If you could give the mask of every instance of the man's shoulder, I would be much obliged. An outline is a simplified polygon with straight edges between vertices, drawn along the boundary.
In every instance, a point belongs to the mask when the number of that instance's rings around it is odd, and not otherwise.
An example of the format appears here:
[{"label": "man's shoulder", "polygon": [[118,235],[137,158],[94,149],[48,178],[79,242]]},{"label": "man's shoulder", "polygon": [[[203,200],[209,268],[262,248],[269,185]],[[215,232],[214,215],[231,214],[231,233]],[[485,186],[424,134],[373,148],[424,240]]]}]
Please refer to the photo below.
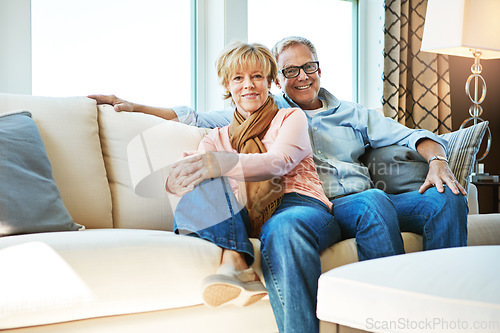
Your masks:
[{"label": "man's shoulder", "polygon": [[275,102],[279,109],[294,107],[296,105],[292,105],[285,97],[283,93],[280,93],[272,96]]},{"label": "man's shoulder", "polygon": [[280,108],[275,118],[284,120],[292,116],[294,118],[299,118],[307,122],[307,119],[305,114],[302,110],[302,109],[294,107],[286,107],[284,108]]}]

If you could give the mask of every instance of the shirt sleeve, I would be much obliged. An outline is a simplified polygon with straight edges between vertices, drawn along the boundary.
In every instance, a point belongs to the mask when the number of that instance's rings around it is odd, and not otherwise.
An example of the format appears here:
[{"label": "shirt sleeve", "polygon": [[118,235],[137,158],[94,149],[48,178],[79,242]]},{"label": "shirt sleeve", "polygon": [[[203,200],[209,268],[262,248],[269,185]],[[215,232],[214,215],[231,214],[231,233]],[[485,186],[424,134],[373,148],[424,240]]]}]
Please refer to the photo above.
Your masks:
[{"label": "shirt sleeve", "polygon": [[415,150],[418,141],[424,138],[430,139],[440,144],[447,151],[448,144],[446,140],[435,134],[427,130],[421,129],[411,129],[390,118],[386,117],[376,110],[372,109],[364,109],[363,116],[362,114],[358,115],[361,120],[360,123],[364,125],[364,129],[360,129],[364,134],[368,142],[373,148],[377,148],[396,144],[408,147]]},{"label": "shirt sleeve", "polygon": [[235,109],[230,109],[214,111],[198,113],[193,109],[187,106],[176,106],[171,108],[176,114],[179,121],[180,122],[188,125],[200,127],[209,128],[223,127],[229,124],[232,118],[233,113]]},{"label": "shirt sleeve", "polygon": [[305,114],[299,109],[283,109],[279,111],[286,114],[282,117],[276,117],[263,140],[272,140],[273,132],[277,134],[274,140],[270,145],[265,145],[268,149],[267,153],[253,154],[239,154],[239,163],[231,170],[226,175],[231,178],[242,181],[261,181],[270,179],[277,176],[282,176],[287,174],[292,170],[306,157],[312,153],[311,147],[308,134],[308,123]]}]

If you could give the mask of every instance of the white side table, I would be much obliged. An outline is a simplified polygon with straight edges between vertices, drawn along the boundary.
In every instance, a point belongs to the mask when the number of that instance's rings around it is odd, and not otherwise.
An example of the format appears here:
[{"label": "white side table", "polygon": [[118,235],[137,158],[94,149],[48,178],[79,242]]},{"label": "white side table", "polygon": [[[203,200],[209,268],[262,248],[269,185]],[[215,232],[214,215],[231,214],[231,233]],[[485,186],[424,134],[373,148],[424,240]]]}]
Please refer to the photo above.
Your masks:
[{"label": "white side table", "polygon": [[500,332],[500,246],[470,246],[413,253],[359,262],[339,267],[322,274],[319,280],[317,316],[322,322],[322,333],[337,326],[324,323],[333,323],[371,332],[469,332],[480,333]]}]

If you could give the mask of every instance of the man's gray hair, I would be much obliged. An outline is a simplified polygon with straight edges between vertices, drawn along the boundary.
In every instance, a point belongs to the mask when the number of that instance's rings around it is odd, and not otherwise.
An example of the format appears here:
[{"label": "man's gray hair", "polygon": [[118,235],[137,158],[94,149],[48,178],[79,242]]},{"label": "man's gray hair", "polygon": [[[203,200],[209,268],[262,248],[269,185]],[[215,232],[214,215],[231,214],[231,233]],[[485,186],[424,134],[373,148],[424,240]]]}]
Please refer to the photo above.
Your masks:
[{"label": "man's gray hair", "polygon": [[314,60],[318,60],[316,49],[312,42],[307,39],[303,37],[294,36],[290,36],[284,38],[276,43],[272,49],[272,53],[277,62],[280,54],[286,49],[291,46],[295,45],[302,44],[308,47],[311,52],[313,56]]}]

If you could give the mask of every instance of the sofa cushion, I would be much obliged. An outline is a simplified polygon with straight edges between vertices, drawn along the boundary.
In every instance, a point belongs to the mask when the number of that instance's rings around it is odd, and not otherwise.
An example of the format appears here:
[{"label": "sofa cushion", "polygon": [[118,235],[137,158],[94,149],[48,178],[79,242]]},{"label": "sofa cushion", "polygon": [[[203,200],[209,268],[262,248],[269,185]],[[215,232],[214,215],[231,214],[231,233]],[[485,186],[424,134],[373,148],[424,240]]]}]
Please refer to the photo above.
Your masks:
[{"label": "sofa cushion", "polygon": [[[110,105],[99,105],[99,122],[103,152],[113,200],[113,215],[116,228],[136,228],[173,231],[173,213],[180,198],[172,195],[167,195],[161,178],[151,178],[149,173],[138,176],[130,173],[130,166],[142,165],[149,158],[156,169],[182,158],[183,151],[196,150],[201,139],[206,131],[201,129],[141,113],[117,112]],[[145,178],[149,178],[151,187],[156,189],[156,194],[145,191],[135,191],[137,183]],[[151,144],[152,150],[146,152],[140,148],[143,139]],[[130,149],[137,146],[136,142],[140,144],[138,150]]]},{"label": "sofa cushion", "polygon": [[364,155],[360,158],[362,163],[369,169],[371,179],[375,187],[389,194],[397,194],[411,191],[418,190],[425,180],[428,172],[429,167],[427,161],[416,151],[404,146],[392,145],[387,147],[375,148],[368,148]]},{"label": "sofa cushion", "polygon": [[52,176],[52,170],[40,135],[30,113],[25,111],[4,114],[0,114],[0,237],[4,236],[20,234],[41,232],[78,230],[79,226],[74,223],[63,203],[57,186]]},{"label": "sofa cushion", "polygon": [[[320,257],[321,263],[321,269],[323,273],[337,267],[348,264],[353,263],[358,261],[357,243],[353,237],[339,242],[328,248],[322,252]],[[423,250],[422,236],[411,232],[403,232],[402,236],[404,244],[405,253],[409,253],[421,251]]]},{"label": "sofa cushion", "polygon": [[80,97],[59,98],[41,97],[0,93],[0,114],[15,110],[30,110],[41,135],[49,160],[52,166],[53,176],[58,187],[65,206],[76,223],[83,224],[87,228],[95,228],[112,227],[111,199],[99,138],[97,119],[97,109],[94,100]]},{"label": "sofa cushion", "polygon": [[193,237],[176,235],[171,232],[152,230],[94,229],[77,232],[65,232],[33,234],[0,238],[0,268],[10,274],[0,274],[0,329],[44,324],[89,318],[185,307],[202,304],[200,288],[202,280],[207,276],[215,273],[220,262],[221,249],[212,243]]}]

